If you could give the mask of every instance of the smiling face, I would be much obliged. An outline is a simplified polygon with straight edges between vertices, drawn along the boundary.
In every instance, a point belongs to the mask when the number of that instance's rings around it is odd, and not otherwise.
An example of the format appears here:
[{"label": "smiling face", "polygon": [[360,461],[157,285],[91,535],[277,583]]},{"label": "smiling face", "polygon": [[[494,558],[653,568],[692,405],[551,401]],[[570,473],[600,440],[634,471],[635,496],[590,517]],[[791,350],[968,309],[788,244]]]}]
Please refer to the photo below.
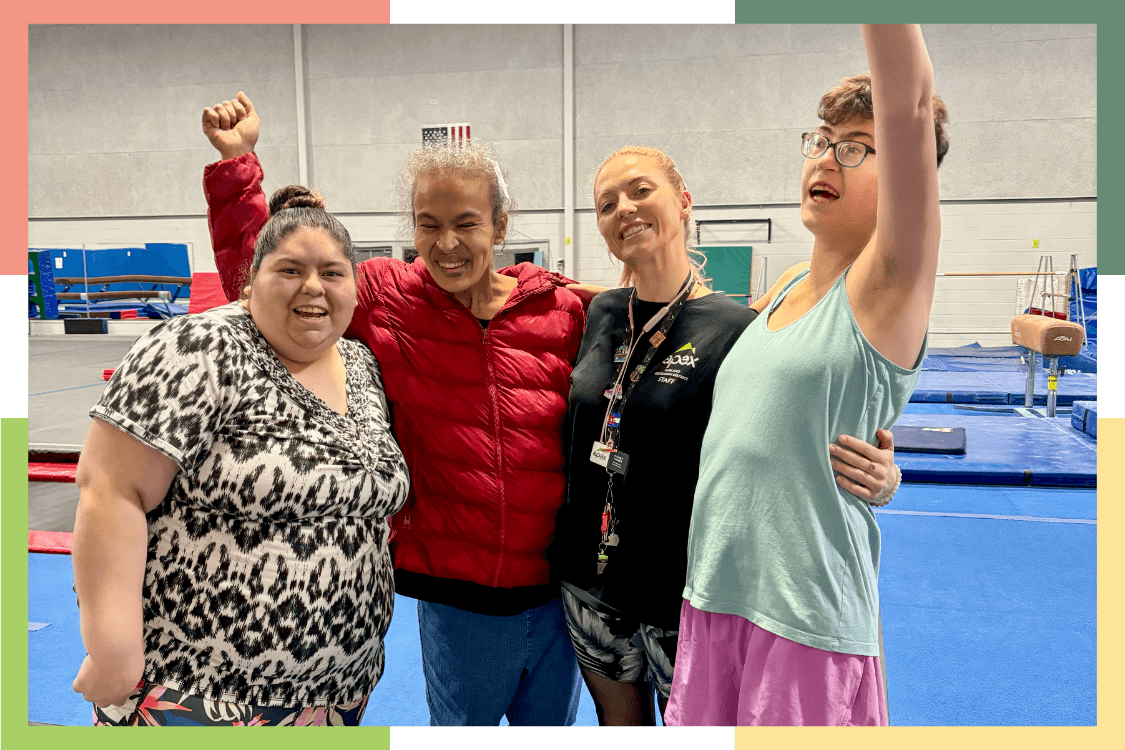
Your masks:
[{"label": "smiling face", "polygon": [[658,254],[666,256],[686,253],[684,222],[690,213],[691,197],[689,193],[674,186],[659,163],[652,157],[634,154],[626,154],[613,158],[602,167],[595,181],[594,192],[599,230],[612,254],[630,267]]},{"label": "smiling face", "polygon": [[264,257],[249,286],[248,308],[257,326],[284,363],[311,363],[326,354],[348,327],[357,303],[356,281],[353,269],[340,244],[322,229],[303,227],[283,236],[274,251]]},{"label": "smiling face", "polygon": [[436,283],[447,291],[459,295],[467,294],[472,287],[491,281],[493,248],[504,239],[508,214],[501,212],[497,221],[493,221],[493,205],[490,182],[486,178],[459,172],[435,171],[418,176],[413,188],[414,242],[416,249]]},{"label": "smiling face", "polygon": [[[804,160],[802,179],[801,211],[803,224],[816,235],[842,230],[874,232],[876,224],[878,189],[876,154],[869,153],[858,167],[842,167],[836,160],[833,145],[820,158]],[[816,129],[834,143],[843,140],[854,140],[876,149],[873,119],[856,117],[835,125],[823,124]]]}]

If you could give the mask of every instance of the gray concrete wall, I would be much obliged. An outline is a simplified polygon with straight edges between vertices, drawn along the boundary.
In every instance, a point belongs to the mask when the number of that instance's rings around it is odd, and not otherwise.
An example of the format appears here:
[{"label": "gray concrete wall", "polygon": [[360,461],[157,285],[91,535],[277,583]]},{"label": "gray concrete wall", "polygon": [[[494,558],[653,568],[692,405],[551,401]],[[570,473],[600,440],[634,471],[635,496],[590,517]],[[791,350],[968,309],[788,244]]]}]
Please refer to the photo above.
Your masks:
[{"label": "gray concrete wall", "polygon": [[108,26],[30,26],[29,32],[29,215],[33,218],[92,217],[145,217],[204,213],[201,170],[216,154],[201,133],[202,108],[232,96],[241,88],[255,92],[255,102],[273,114],[273,125],[263,133],[259,151],[274,173],[296,176],[296,137],[292,35],[291,26]]},{"label": "gray concrete wall", "polygon": [[310,26],[306,27],[312,182],[333,196],[330,206],[339,211],[394,211],[393,178],[409,151],[420,144],[422,125],[470,122],[474,139],[495,143],[500,159],[510,172],[513,194],[522,208],[557,208],[562,206],[562,27],[558,26],[479,26],[470,35],[457,26]]},{"label": "gray concrete wall", "polygon": [[[810,26],[578,26],[575,32],[577,92],[577,168],[580,204],[589,207],[593,174],[604,157],[625,142],[655,146],[672,154],[700,206],[796,202],[800,175],[799,135],[817,125],[816,106],[820,96],[844,77],[867,69],[858,27]],[[927,25],[922,28],[935,69],[935,88],[949,106],[951,149],[942,167],[941,196],[945,200],[1092,197],[1096,195],[1096,26],[1001,26]]]},{"label": "gray concrete wall", "polygon": [[[201,108],[246,89],[264,116],[258,151],[265,167],[267,192],[298,179],[297,104],[292,26],[31,26],[29,33],[29,241],[35,245],[99,246],[158,241],[189,242],[196,270],[213,270],[206,234],[200,172],[216,156],[199,131]],[[664,148],[678,161],[702,218],[771,217],[775,240],[767,245],[759,228],[707,228],[702,242],[743,241],[754,244],[756,257],[769,256],[769,282],[790,262],[807,257],[812,239],[798,221],[799,133],[815,125],[815,101],[842,77],[866,68],[858,28],[830,26],[576,26],[575,30],[576,267],[567,271],[587,282],[613,282],[617,274],[589,214],[593,173],[606,154],[629,142]],[[559,26],[445,26],[323,26],[304,26],[303,42],[310,178],[360,241],[383,243],[398,238],[392,178],[426,124],[470,121],[475,138],[496,143],[518,205],[527,211],[513,226],[513,240],[548,240],[549,266],[563,255],[563,29]],[[1096,263],[1096,27],[1056,25],[927,25],[922,28],[934,63],[936,88],[949,105],[951,149],[941,170],[944,270],[1034,268],[1040,253],[1054,253],[1057,267],[1075,252],[1084,266]],[[984,324],[970,323],[940,280],[934,329],[995,329],[1006,312],[995,311]],[[983,301],[1008,298],[1010,293],[993,283],[960,290]]]}]

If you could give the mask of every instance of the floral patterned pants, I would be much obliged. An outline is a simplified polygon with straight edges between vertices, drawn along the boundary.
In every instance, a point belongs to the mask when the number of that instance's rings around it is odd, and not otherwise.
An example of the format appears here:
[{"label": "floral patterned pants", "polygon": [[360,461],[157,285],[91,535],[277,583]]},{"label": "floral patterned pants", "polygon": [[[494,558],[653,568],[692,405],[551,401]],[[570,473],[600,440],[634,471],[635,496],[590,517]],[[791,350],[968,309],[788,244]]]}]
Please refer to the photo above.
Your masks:
[{"label": "floral patterned pants", "polygon": [[205,699],[142,680],[136,693],[122,706],[104,708],[94,705],[93,710],[93,722],[95,726],[222,726],[251,726],[255,725],[282,726],[357,726],[366,708],[369,696],[347,704],[298,708],[250,705]]}]

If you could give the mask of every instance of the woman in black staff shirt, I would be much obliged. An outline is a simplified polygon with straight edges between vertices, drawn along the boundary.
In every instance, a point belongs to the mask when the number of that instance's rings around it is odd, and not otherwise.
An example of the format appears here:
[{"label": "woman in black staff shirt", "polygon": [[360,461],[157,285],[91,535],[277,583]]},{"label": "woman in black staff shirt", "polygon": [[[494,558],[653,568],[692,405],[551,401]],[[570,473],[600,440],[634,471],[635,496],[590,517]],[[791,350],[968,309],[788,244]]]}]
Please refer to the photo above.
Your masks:
[{"label": "woman in black staff shirt", "polygon": [[[587,327],[572,380],[567,430],[568,499],[560,513],[553,565],[561,581],[567,624],[584,679],[594,699],[601,725],[656,723],[650,679],[657,690],[662,713],[670,690],[686,565],[686,545],[703,436],[710,413],[715,375],[725,355],[758,313],[704,287],[687,249],[692,199],[671,159],[656,149],[624,147],[603,162],[594,181],[599,230],[613,255],[624,263],[620,287],[597,296],[589,309]],[[882,450],[842,436],[850,449],[832,446],[841,487],[875,503],[893,491],[897,475],[889,433],[884,433]],[[773,290],[754,307],[768,303]]]}]

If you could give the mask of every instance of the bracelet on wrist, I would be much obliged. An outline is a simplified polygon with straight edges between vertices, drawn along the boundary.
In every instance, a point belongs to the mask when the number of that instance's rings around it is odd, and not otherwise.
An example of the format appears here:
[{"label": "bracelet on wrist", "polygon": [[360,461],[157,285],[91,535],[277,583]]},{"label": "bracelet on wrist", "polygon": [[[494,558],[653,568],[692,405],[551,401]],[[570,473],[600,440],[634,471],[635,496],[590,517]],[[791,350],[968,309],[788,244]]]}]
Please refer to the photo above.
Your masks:
[{"label": "bracelet on wrist", "polygon": [[897,473],[895,484],[885,496],[881,495],[877,496],[871,500],[866,502],[870,505],[876,507],[881,507],[889,504],[900,487],[902,479],[902,474],[901,469],[896,463],[893,466]]}]

